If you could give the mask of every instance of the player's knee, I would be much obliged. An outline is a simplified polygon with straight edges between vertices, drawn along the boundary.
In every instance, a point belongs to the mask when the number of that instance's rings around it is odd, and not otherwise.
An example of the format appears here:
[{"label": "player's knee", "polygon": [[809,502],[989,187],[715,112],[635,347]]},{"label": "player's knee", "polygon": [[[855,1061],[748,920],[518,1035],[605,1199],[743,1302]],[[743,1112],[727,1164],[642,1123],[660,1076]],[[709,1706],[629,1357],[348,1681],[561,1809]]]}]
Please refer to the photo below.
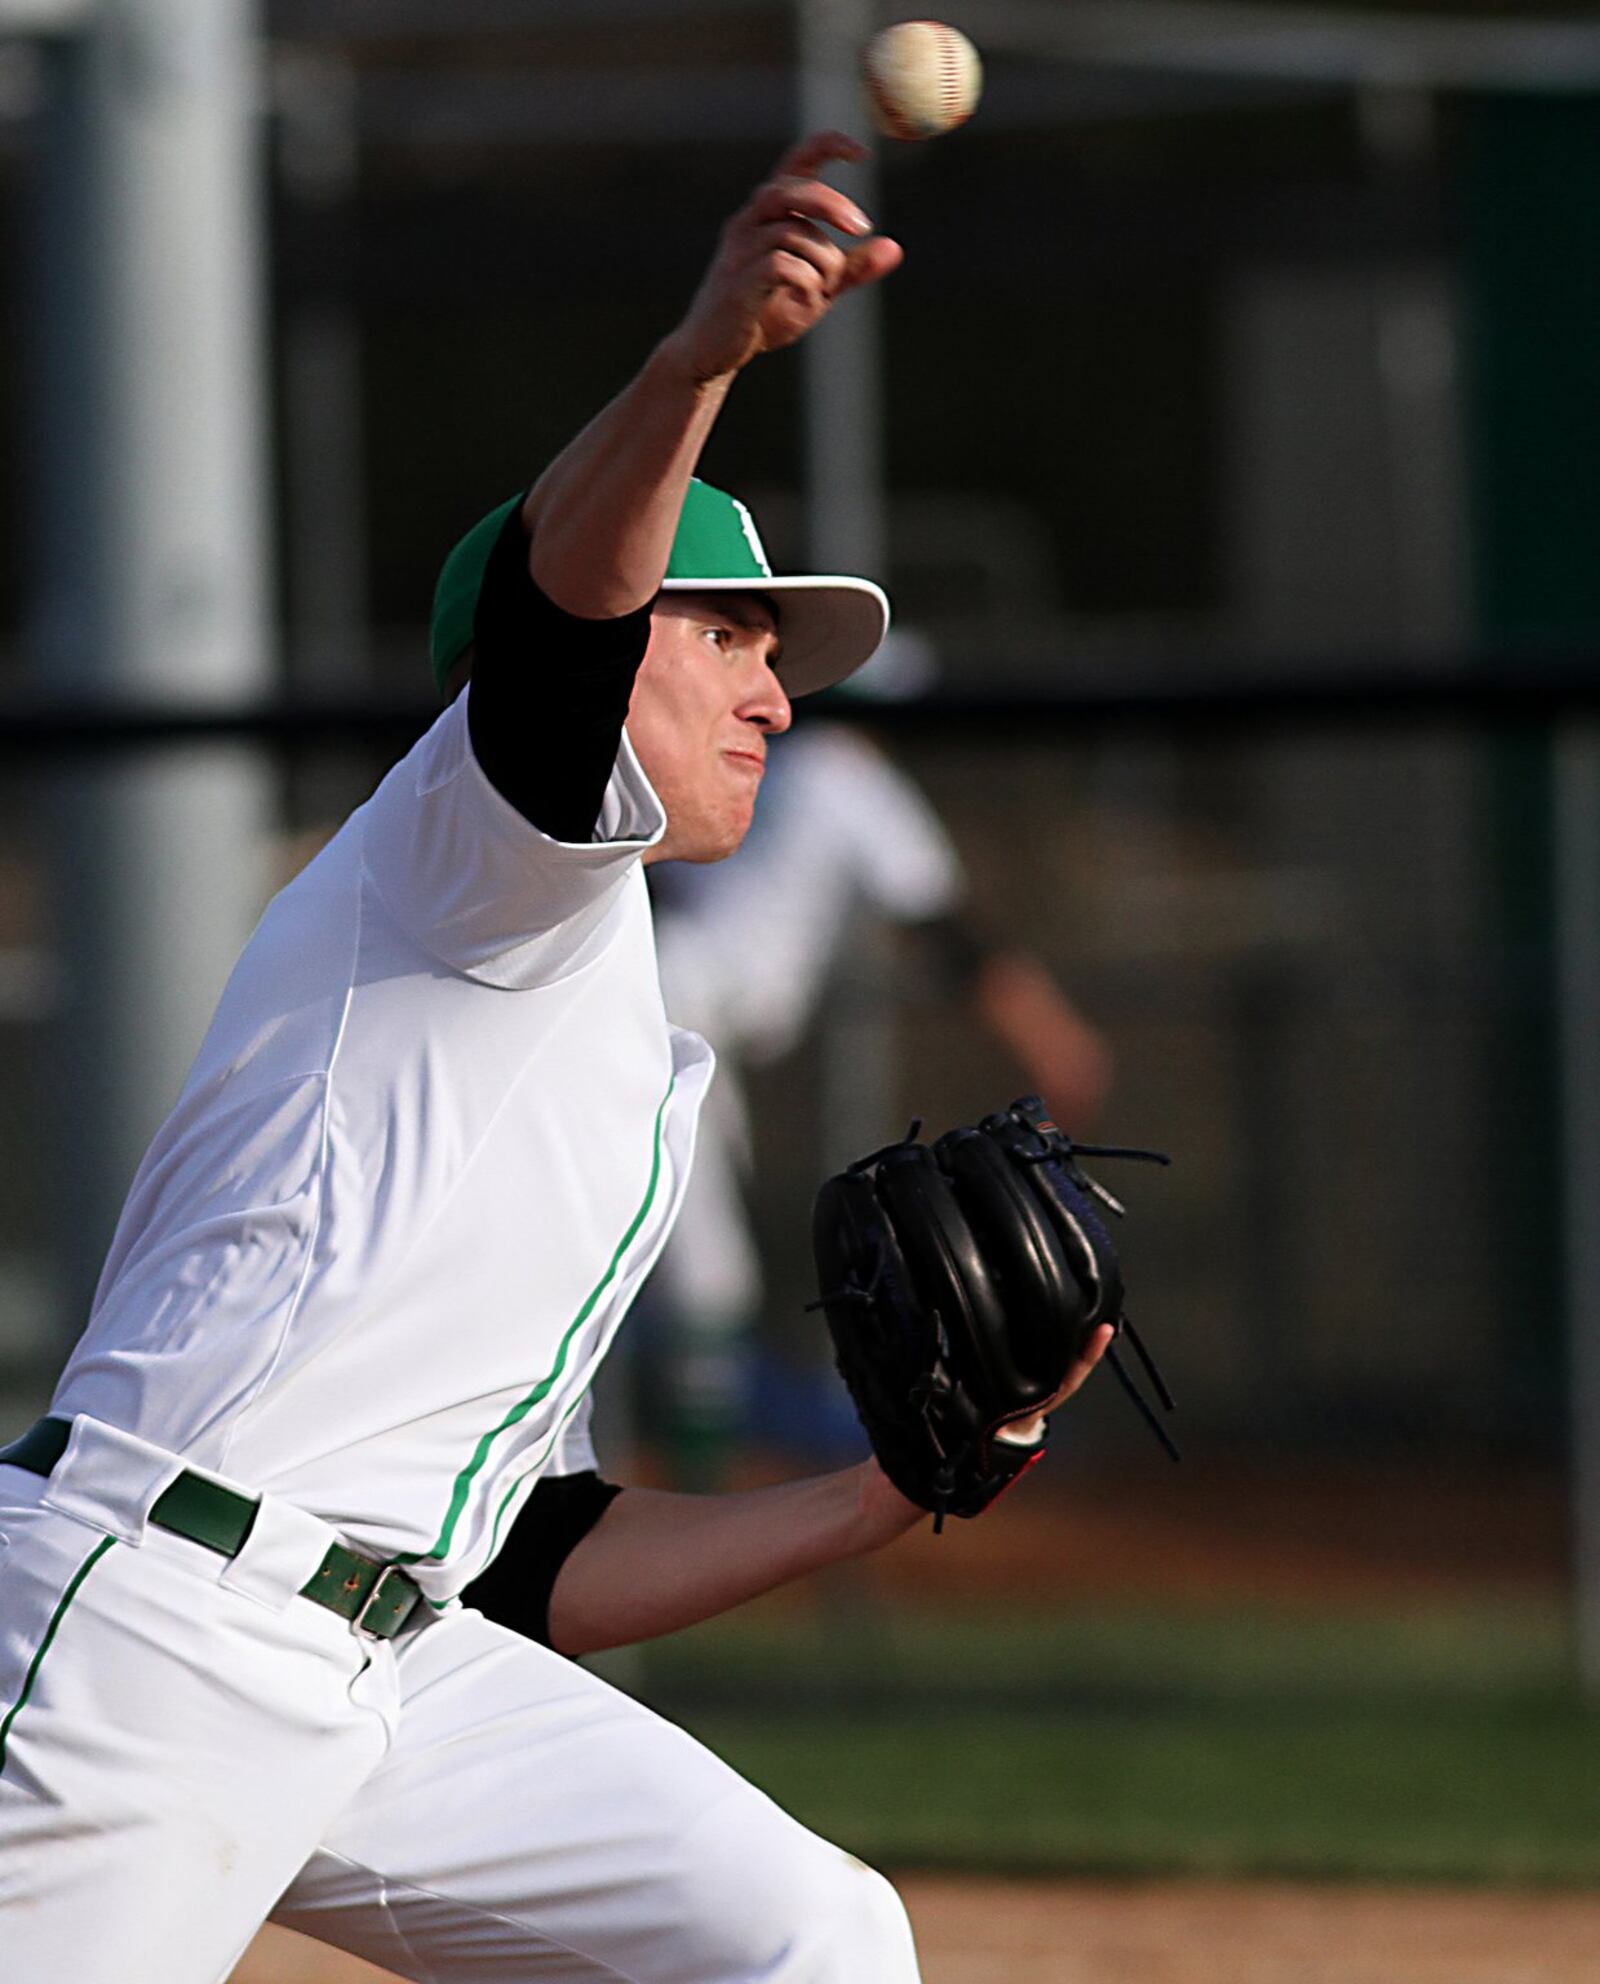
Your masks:
[{"label": "player's knee", "polygon": [[780,1984],[916,1984],[918,1975],[910,1926],[900,1896],[882,1875],[772,1809],[772,1823],[754,1822],[748,1808],[720,1844],[721,1851],[699,1864],[702,1873],[714,1865],[720,1869],[713,1894],[704,1894],[707,1937],[718,1947],[709,1973],[728,1980],[759,1977]]}]

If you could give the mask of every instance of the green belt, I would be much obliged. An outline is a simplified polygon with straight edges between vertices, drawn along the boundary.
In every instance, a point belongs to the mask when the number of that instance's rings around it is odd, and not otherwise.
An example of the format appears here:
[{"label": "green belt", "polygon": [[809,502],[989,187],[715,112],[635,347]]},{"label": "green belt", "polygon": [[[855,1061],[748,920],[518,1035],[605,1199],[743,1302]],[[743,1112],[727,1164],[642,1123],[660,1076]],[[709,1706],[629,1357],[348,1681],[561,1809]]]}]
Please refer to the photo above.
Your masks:
[{"label": "green belt", "polygon": [[[362,1631],[381,1640],[395,1637],[423,1597],[419,1585],[398,1567],[379,1563],[334,1543],[300,1593],[351,1622]],[[186,1469],[162,1492],[149,1511],[150,1522],[230,1558],[237,1556],[250,1533],[260,1503]],[[48,1477],[67,1448],[72,1422],[47,1416],[11,1445],[0,1450],[0,1462]]]}]

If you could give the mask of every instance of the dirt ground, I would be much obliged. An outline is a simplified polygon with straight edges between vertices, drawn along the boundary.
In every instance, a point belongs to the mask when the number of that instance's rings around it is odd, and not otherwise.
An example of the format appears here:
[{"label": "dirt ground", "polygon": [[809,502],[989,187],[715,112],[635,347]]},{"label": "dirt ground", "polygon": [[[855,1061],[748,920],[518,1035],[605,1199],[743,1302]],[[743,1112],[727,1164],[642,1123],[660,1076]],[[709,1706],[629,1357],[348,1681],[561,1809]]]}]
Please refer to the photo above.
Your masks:
[{"label": "dirt ground", "polygon": [[[1298,1886],[1285,1884],[1016,1882],[917,1876],[900,1880],[917,1932],[926,1984],[1591,1984],[1600,1972],[1600,1896]],[[388,1984],[386,1974],[271,1930],[235,1974],[233,1984]]]},{"label": "dirt ground", "polygon": [[924,1955],[926,1984],[1168,1984],[1581,1984],[1600,1975],[1600,1897],[1246,1884],[1032,1884],[918,1879],[902,1882]]},{"label": "dirt ground", "polygon": [[1561,1590],[1567,1551],[1561,1482],[1548,1470],[1409,1468],[1399,1464],[1253,1468],[1200,1454],[1185,1456],[1181,1480],[1149,1463],[1061,1472],[995,1504],[980,1524],[950,1525],[939,1538],[927,1525],[861,1566],[889,1594],[957,1599],[1147,1597],[1164,1603],[1315,1600],[1319,1605],[1413,1603],[1462,1596],[1509,1599]]},{"label": "dirt ground", "polygon": [[[1547,1474],[1442,1477],[1370,1468],[1256,1474],[1201,1459],[1187,1462],[1181,1496],[1150,1466],[1096,1472],[1062,1494],[1009,1497],[977,1525],[956,1525],[940,1539],[922,1531],[873,1561],[865,1574],[892,1596],[1015,1600],[1019,1594],[1161,1595],[1164,1600],[1409,1601],[1463,1594],[1514,1598],[1559,1590],[1564,1552],[1560,1490]],[[929,1984],[1588,1984],[1600,1978],[1600,1895],[1276,1884],[1029,1882],[917,1875],[902,1878]],[[385,1974],[272,1930],[251,1951],[232,1984],[390,1984]]]}]

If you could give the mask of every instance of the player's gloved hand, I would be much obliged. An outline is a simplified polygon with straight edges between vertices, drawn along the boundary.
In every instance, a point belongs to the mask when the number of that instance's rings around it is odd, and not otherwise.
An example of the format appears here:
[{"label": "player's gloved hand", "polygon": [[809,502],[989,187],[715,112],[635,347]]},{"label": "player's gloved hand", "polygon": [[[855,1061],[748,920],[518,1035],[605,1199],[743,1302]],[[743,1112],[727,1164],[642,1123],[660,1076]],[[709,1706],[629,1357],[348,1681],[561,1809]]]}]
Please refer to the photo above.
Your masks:
[{"label": "player's gloved hand", "polygon": [[1172,1457],[1177,1453],[1116,1354],[1115,1337],[1126,1331],[1166,1410],[1173,1401],[1124,1313],[1121,1268],[1098,1208],[1123,1209],[1080,1168],[1079,1153],[1166,1160],[1153,1153],[1075,1145],[1051,1122],[1038,1098],[1028,1097],[972,1127],[951,1131],[930,1147],[911,1134],[823,1183],[813,1213],[813,1245],[834,1353],[881,1468],[901,1494],[937,1515],[976,1516],[1043,1454],[1050,1411],[1078,1389],[1103,1354]]},{"label": "player's gloved hand", "polygon": [[[785,154],[774,173],[724,225],[714,257],[681,325],[665,340],[697,381],[708,382],[732,375],[759,354],[791,344],[807,333],[846,291],[879,280],[899,265],[903,252],[896,242],[873,234],[871,222],[846,195],[817,176],[831,160],[859,160],[865,148],[841,132],[823,132],[804,139]],[[847,238],[843,247],[830,229]]]}]

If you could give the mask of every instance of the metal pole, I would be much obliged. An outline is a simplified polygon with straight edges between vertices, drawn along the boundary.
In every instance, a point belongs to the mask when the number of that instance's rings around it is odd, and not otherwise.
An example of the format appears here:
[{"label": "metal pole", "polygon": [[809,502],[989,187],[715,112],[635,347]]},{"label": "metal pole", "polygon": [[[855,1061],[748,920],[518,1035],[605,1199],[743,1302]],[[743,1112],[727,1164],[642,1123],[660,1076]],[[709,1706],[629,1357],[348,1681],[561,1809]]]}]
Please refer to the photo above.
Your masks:
[{"label": "metal pole", "polygon": [[[43,553],[34,637],[38,667],[52,688],[96,699],[238,702],[268,682],[258,244],[252,126],[258,98],[250,8],[241,0],[100,0],[82,32],[54,47],[43,261],[41,509]],[[70,775],[55,787],[64,993],[57,1086],[64,1137],[64,1304],[75,1327],[126,1186],[149,1134],[176,1095],[222,981],[266,893],[267,777],[245,747],[200,745]]]},{"label": "metal pole", "polygon": [[[803,341],[804,489],[808,561],[814,571],[886,577],[888,542],[882,437],[880,292],[872,288],[851,295]],[[823,1138],[830,1156],[886,1139],[894,1094],[894,1046],[885,945],[880,941],[855,944],[850,978],[831,987],[821,1042]],[[801,129],[862,129],[859,52],[875,25],[873,0],[797,0]],[[878,188],[873,160],[828,174],[875,220]]]},{"label": "metal pole", "polygon": [[353,66],[341,55],[281,51],[272,72],[278,125],[279,186],[294,201],[299,232],[312,244],[310,280],[284,320],[282,445],[286,506],[284,562],[293,612],[287,666],[291,679],[320,691],[351,691],[368,680],[365,495],[362,471],[362,370],[359,325],[351,290],[360,146],[358,84]]},{"label": "metal pole", "polygon": [[[881,294],[873,287],[849,297],[801,345],[804,410],[804,487],[808,559],[816,571],[885,577],[888,553],[882,430],[881,349]],[[801,130],[839,128],[856,134],[863,127],[859,53],[875,24],[873,0],[797,0]],[[828,173],[875,221],[879,187],[873,159],[858,165]]]},{"label": "metal pole", "polygon": [[1557,735],[1556,751],[1556,934],[1561,1045],[1566,1307],[1571,1403],[1571,1486],[1575,1654],[1579,1685],[1589,1698],[1600,1698],[1600,728],[1576,723]]}]

